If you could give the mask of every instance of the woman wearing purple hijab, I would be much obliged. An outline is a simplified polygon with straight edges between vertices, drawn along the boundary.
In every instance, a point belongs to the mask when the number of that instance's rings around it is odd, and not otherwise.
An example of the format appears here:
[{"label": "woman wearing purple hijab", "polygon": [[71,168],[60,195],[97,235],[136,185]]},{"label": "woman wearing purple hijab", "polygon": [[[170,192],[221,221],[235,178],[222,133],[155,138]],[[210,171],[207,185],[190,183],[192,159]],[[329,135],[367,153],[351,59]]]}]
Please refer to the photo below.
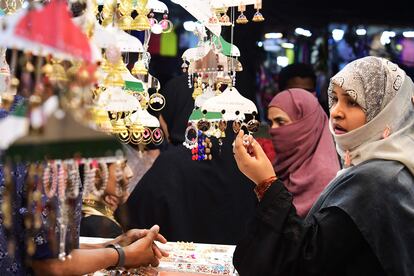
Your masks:
[{"label": "woman wearing purple hijab", "polygon": [[273,165],[275,170],[287,189],[293,196],[293,203],[300,217],[305,217],[315,201],[328,183],[335,177],[340,168],[332,136],[329,130],[328,118],[315,97],[305,89],[293,88],[281,92],[274,97],[269,105],[268,118],[271,123],[270,133],[275,151],[276,155]]}]

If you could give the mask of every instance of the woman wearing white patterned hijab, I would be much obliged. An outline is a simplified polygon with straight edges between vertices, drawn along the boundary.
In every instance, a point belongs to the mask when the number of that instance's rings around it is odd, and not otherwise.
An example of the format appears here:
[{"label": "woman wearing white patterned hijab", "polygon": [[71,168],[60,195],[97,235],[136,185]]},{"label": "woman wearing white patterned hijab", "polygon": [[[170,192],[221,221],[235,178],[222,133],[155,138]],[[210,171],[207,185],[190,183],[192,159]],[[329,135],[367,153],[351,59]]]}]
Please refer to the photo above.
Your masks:
[{"label": "woman wearing white patterned hijab", "polygon": [[[412,80],[395,64],[385,59],[370,56],[351,62],[332,78],[328,91],[331,111],[331,130],[337,144],[337,149],[344,161],[346,167],[357,164],[370,159],[396,160],[402,163],[414,174],[414,125],[413,104],[412,100],[414,88]],[[337,102],[338,97],[334,87],[338,90],[343,90],[349,99],[356,103],[364,113],[366,117],[366,123],[355,129],[344,129],[344,122],[348,118],[338,111]]]}]

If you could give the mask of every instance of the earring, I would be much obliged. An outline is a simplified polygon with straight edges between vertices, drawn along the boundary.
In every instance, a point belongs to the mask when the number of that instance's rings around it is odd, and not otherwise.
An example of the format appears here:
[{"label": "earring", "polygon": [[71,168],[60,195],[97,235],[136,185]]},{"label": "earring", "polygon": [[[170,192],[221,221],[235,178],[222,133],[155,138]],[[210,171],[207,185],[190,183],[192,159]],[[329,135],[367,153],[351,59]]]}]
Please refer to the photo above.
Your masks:
[{"label": "earring", "polygon": [[213,10],[212,15],[209,19],[209,22],[207,23],[212,24],[217,24],[219,23],[219,19],[218,19],[216,14]]},{"label": "earring", "polygon": [[[152,94],[149,99],[149,105],[151,109],[155,111],[159,111],[164,108],[165,104],[166,104],[165,97],[161,94],[160,94],[157,89],[156,93]],[[159,107],[156,107],[158,103]]]},{"label": "earring", "polygon": [[[196,128],[190,123],[189,124],[185,132],[185,142],[183,142],[183,144],[186,148],[190,149],[194,149],[196,147],[198,138],[198,133]],[[190,136],[192,132],[192,137],[190,137]]]},{"label": "earring", "polygon": [[123,30],[129,30],[133,29],[131,27],[133,20],[132,16],[131,18],[131,13],[133,9],[132,4],[132,2],[127,0],[121,0],[119,6],[118,10],[122,15],[118,22],[118,27]]},{"label": "earring", "polygon": [[150,12],[146,7],[148,0],[144,0],[142,1],[137,1],[137,6],[136,10],[138,14],[133,21],[131,25],[132,29],[140,31],[149,30],[151,27],[147,14]]},{"label": "earring", "polygon": [[109,177],[109,171],[106,163],[103,162],[99,162],[98,165],[99,169],[100,183],[101,187],[100,185],[99,191],[96,186],[97,183],[91,186],[91,190],[92,194],[98,197],[101,197],[105,192],[107,185]]},{"label": "earring", "polygon": [[254,7],[256,10],[256,11],[252,19],[253,22],[261,22],[265,20],[263,16],[260,12],[260,10],[262,7],[261,1],[257,1],[254,6]]},{"label": "earring", "polygon": [[203,131],[201,132],[206,132],[210,129],[211,125],[211,123],[205,119],[204,118],[200,119],[197,123],[197,129]]},{"label": "earring", "polygon": [[203,90],[202,87],[202,81],[201,77],[198,77],[194,79],[194,90],[192,94],[193,99],[196,99],[198,96],[202,95]]},{"label": "earring", "polygon": [[153,10],[151,10],[148,16],[149,18],[149,22],[151,26],[151,27],[155,25],[156,24],[158,24],[158,22],[154,15]]},{"label": "earring", "polygon": [[232,126],[233,132],[237,134],[240,130],[242,126],[242,121],[240,119],[236,119],[235,121],[234,119]]},{"label": "earring", "polygon": [[225,132],[225,131],[227,127],[227,121],[223,120],[220,120],[218,124],[219,129],[221,132],[221,136],[219,137],[224,138],[226,137]]},{"label": "earring", "polygon": [[96,167],[94,166],[93,165],[91,160],[87,160],[84,165],[84,184],[83,195],[84,197],[89,195],[91,192],[93,188],[91,187],[95,186]]},{"label": "earring", "polygon": [[239,5],[238,10],[240,13],[240,14],[236,20],[236,23],[240,24],[244,24],[248,23],[248,19],[247,18],[244,14],[243,12],[246,10],[246,6],[244,5]]},{"label": "earring", "polygon": [[193,156],[193,160],[199,161],[204,160],[205,156],[205,138],[201,130],[198,130],[198,135],[197,152]]},{"label": "earring", "polygon": [[183,73],[186,73],[188,70],[188,65],[184,59],[183,62],[181,66]]},{"label": "earring", "polygon": [[159,24],[160,24],[163,30],[163,33],[170,33],[173,28],[173,24],[168,18],[168,13],[166,10],[163,15],[163,19],[161,20],[160,20]]},{"label": "earring", "polygon": [[130,126],[129,130],[130,134],[130,142],[136,145],[140,143],[142,143],[141,142],[143,138],[144,127],[140,121],[136,121]]},{"label": "earring", "polygon": [[220,20],[221,25],[226,26],[230,26],[233,24],[230,22],[230,18],[227,14],[227,9],[223,12],[225,13],[221,16],[219,22]]},{"label": "earring", "polygon": [[163,133],[161,129],[159,128],[155,128],[152,133],[152,140],[154,145],[158,145],[162,143],[163,139]]},{"label": "earring", "polygon": [[76,199],[77,198],[79,194],[80,178],[79,167],[76,161],[74,160],[70,160],[72,161],[67,161],[68,177],[68,178],[70,185],[68,185],[68,190],[67,194],[68,198],[72,199]]},{"label": "earring", "polygon": [[58,176],[58,193],[59,199],[64,201],[66,195],[67,177],[67,172],[66,170],[63,162],[62,161],[59,165]]},{"label": "earring", "polygon": [[260,122],[253,117],[253,119],[248,122],[246,127],[247,127],[248,130],[250,134],[253,133],[257,132],[258,131],[260,126]]},{"label": "earring", "polygon": [[56,194],[58,181],[57,174],[57,165],[53,162],[48,162],[43,174],[43,187],[45,195],[49,198],[52,198]]},{"label": "earring", "polygon": [[205,153],[204,156],[204,160],[212,160],[211,147],[212,149],[212,143],[210,139],[211,138],[206,137],[204,143],[205,148],[204,153]]},{"label": "earring", "polygon": [[146,145],[150,143],[152,138],[152,134],[151,130],[147,127],[144,128],[144,129],[142,141],[143,144]]}]

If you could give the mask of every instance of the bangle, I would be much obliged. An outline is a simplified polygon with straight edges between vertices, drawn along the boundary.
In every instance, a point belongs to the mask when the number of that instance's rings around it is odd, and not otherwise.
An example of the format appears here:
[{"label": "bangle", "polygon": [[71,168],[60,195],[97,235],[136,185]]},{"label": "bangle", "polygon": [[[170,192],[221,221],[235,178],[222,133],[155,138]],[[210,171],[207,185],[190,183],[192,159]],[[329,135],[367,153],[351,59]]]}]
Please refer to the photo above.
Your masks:
[{"label": "bangle", "polygon": [[276,176],[272,176],[257,184],[254,190],[259,201],[262,199],[266,191],[267,191],[277,178]]},{"label": "bangle", "polygon": [[125,253],[123,249],[119,244],[115,243],[116,244],[110,244],[105,247],[108,248],[112,248],[116,250],[118,254],[118,261],[116,265],[116,266],[107,268],[109,269],[109,270],[123,267],[125,263]]}]

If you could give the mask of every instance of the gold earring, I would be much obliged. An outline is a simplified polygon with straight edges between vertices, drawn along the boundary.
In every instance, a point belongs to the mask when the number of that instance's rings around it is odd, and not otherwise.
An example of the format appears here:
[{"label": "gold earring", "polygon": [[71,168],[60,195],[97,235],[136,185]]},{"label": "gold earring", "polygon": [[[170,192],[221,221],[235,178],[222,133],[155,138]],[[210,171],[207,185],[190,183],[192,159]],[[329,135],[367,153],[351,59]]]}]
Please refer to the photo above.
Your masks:
[{"label": "gold earring", "polygon": [[249,22],[249,21],[246,16],[245,16],[243,12],[246,10],[246,6],[244,5],[239,5],[238,10],[240,13],[240,14],[236,20],[236,23],[241,24],[245,24]]}]

